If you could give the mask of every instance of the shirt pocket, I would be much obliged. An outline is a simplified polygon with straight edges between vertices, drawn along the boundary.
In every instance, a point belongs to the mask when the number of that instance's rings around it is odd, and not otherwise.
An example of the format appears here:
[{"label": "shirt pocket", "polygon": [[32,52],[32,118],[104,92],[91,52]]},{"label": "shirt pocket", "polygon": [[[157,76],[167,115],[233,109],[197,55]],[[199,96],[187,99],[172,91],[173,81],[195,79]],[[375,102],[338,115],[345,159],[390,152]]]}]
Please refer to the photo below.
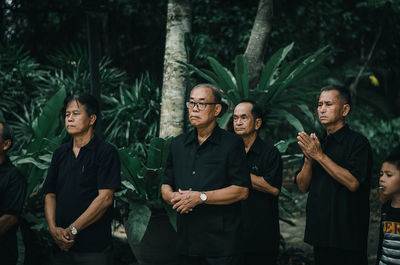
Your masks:
[{"label": "shirt pocket", "polygon": [[85,187],[93,187],[97,188],[97,167],[93,165],[83,165],[81,171],[82,169],[82,172],[80,180],[80,186]]}]

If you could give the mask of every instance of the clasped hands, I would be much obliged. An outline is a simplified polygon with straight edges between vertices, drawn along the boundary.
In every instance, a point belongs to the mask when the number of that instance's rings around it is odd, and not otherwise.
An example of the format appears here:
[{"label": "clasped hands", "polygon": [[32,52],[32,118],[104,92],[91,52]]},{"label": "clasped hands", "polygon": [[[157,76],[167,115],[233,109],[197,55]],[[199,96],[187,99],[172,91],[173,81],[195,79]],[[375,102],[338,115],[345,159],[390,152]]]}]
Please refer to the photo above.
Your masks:
[{"label": "clasped hands", "polygon": [[181,214],[188,213],[193,210],[194,207],[202,203],[201,199],[200,198],[200,191],[184,190],[179,189],[177,192],[173,192],[173,195],[171,200],[170,201],[172,205],[172,209],[176,210],[177,212]]},{"label": "clasped hands", "polygon": [[316,133],[312,133],[309,135],[304,132],[299,132],[297,137],[298,143],[302,151],[306,158],[310,160],[315,159],[313,160],[318,160],[323,154],[320,142],[318,138],[315,134]]},{"label": "clasped hands", "polygon": [[69,227],[65,228],[59,227],[55,227],[51,232],[50,230],[51,235],[53,238],[55,242],[61,250],[67,252],[73,245],[75,241],[74,240],[74,236],[72,235],[70,230]]}]

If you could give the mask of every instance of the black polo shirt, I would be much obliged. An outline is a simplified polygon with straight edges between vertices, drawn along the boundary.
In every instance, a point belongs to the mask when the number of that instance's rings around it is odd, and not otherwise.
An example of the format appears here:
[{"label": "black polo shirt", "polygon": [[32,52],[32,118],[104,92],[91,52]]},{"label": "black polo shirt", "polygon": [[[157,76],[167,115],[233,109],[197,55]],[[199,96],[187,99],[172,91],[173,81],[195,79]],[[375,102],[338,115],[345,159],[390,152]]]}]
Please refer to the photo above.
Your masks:
[{"label": "black polo shirt", "polygon": [[[249,252],[277,253],[279,249],[280,234],[279,225],[279,220],[278,197],[250,188],[249,195],[247,200],[242,201],[242,217],[244,225],[244,251]],[[281,156],[277,148],[273,145],[269,143],[265,143],[258,135],[247,154],[247,163],[249,171],[257,176],[261,176],[271,185],[280,190],[282,183],[282,163]]]},{"label": "black polo shirt", "polygon": [[312,177],[310,185],[306,210],[307,212],[305,234],[304,241],[312,245],[320,247],[333,247],[352,250],[366,250],[367,244],[369,220],[369,199],[372,159],[371,149],[368,140],[360,134],[352,130],[346,125],[333,134],[326,136],[321,140],[322,151],[337,164],[346,169],[358,180],[360,184],[359,189],[355,192],[349,191],[346,187],[335,180],[323,169],[321,165],[314,161],[312,167]]},{"label": "black polo shirt", "polygon": [[[11,215],[18,216],[21,214],[24,202],[26,187],[25,179],[14,165],[10,161],[7,156],[4,162],[0,166],[0,217],[6,214]],[[16,234],[18,225],[15,225],[7,231],[0,239],[0,256],[2,261],[6,262],[10,260],[16,260],[18,256],[17,245],[17,239]]]},{"label": "black polo shirt", "polygon": [[[164,176],[163,183],[168,184],[176,191],[180,189],[184,190],[207,191],[220,189],[233,185],[249,187],[251,183],[249,173],[246,165],[244,144],[241,138],[216,126],[208,139],[200,146],[198,142],[197,131],[193,130],[177,137],[172,140]],[[229,205],[215,205],[203,204],[196,206],[189,214],[178,214],[177,220],[178,232],[177,252],[189,256],[230,256],[238,254],[241,228],[241,206],[240,201]]]},{"label": "black polo shirt", "polygon": [[[56,194],[56,226],[65,228],[74,222],[89,206],[98,195],[98,189],[119,189],[121,180],[120,175],[120,163],[118,153],[114,147],[95,135],[88,144],[81,148],[78,157],[75,157],[72,149],[73,145],[73,139],[68,143],[61,145],[54,153],[43,188],[44,194],[51,193]],[[111,231],[112,207],[110,207],[100,219],[86,228],[79,232],[74,244],[71,250],[82,252],[102,252],[111,242]]]}]

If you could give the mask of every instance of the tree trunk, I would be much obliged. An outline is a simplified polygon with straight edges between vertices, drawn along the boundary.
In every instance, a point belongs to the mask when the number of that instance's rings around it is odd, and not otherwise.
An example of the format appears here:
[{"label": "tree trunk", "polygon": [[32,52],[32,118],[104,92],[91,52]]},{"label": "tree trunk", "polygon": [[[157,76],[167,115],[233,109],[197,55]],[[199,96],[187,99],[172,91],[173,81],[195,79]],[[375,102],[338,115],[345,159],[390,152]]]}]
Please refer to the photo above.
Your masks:
[{"label": "tree trunk", "polygon": [[273,13],[273,0],[259,0],[259,3],[255,20],[253,26],[248,44],[244,55],[247,63],[249,75],[249,87],[254,88],[257,84],[259,80],[262,69],[264,65],[264,58],[268,45],[269,38],[271,30],[271,21]]},{"label": "tree trunk", "polygon": [[176,62],[177,60],[187,62],[187,57],[184,42],[184,37],[185,33],[189,33],[191,29],[191,9],[190,0],[168,0],[168,7],[166,33],[166,39],[164,61],[163,83],[162,90],[162,100],[160,124],[160,137],[175,136],[183,133],[184,117],[185,92],[187,81],[187,72],[186,67]]}]

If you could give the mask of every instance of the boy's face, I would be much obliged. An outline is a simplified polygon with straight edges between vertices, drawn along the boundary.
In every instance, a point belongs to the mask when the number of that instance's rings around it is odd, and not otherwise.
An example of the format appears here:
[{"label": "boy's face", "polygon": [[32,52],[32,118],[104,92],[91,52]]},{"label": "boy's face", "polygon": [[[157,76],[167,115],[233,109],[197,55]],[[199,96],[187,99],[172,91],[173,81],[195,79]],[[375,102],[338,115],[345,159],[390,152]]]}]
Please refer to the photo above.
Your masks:
[{"label": "boy's face", "polygon": [[392,195],[396,194],[400,194],[400,171],[394,164],[386,162],[385,161],[382,165],[380,172],[380,176],[379,185],[383,187],[382,192],[385,196],[392,198]]}]

